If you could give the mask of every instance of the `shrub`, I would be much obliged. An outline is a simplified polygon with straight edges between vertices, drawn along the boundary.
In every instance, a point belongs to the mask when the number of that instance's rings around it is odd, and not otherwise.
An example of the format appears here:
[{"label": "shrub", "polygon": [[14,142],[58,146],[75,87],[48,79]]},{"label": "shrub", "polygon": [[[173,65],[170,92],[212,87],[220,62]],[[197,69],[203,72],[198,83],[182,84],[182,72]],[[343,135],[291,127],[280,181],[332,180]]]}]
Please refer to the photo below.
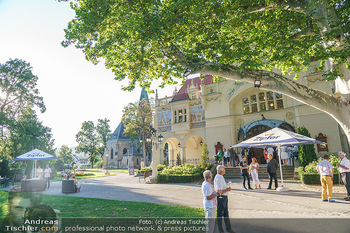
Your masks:
[{"label": "shrub", "polygon": [[[143,173],[143,172],[148,171],[152,171],[152,167],[145,167],[139,170],[139,171]],[[161,171],[166,167],[168,166],[164,165],[159,164],[157,167],[158,172],[159,171]]]},{"label": "shrub", "polygon": [[181,166],[182,164],[181,157],[180,159],[180,155],[178,152],[176,159],[176,164],[177,166]]},{"label": "shrub", "polygon": [[[314,161],[308,164],[305,168],[301,167],[298,168],[299,179],[305,184],[320,184],[320,177],[316,169],[317,164],[324,159],[320,158],[316,161]],[[340,158],[339,158],[335,156],[331,155],[328,161],[331,163],[334,169],[333,183],[339,183],[339,178],[338,169],[336,165],[336,163],[340,162]]]},{"label": "shrub", "polygon": [[184,164],[184,165],[172,167],[167,167],[162,170],[158,175],[158,182],[161,183],[183,183],[194,182],[202,179],[202,174],[205,169],[200,166],[201,165]]},{"label": "shrub", "polygon": [[202,146],[202,152],[200,156],[200,163],[202,168],[204,168],[208,167],[209,161],[209,152],[207,148],[207,144],[205,143],[203,143]]},{"label": "shrub", "polygon": [[[317,160],[317,156],[315,150],[314,145],[300,145],[298,146],[299,154],[300,165],[304,167],[308,165],[311,162]],[[305,127],[298,127],[297,129],[297,133],[308,137],[311,137],[310,133],[308,131]]]}]

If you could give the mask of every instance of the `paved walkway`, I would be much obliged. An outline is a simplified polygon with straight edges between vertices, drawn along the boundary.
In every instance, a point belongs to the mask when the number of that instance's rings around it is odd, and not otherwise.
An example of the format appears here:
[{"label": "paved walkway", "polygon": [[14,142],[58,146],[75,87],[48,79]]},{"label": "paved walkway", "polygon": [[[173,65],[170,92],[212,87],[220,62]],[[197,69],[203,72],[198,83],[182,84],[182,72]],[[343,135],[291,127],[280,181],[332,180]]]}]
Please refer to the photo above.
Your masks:
[{"label": "paved walkway", "polygon": [[[233,179],[231,184],[232,190],[229,194],[229,213],[231,217],[236,218],[350,218],[350,203],[343,200],[344,195],[338,194],[334,194],[335,203],[322,202],[320,193],[306,188],[296,181],[291,180],[285,181],[284,186],[289,188],[289,191],[283,192],[266,189],[268,180],[261,180],[263,189],[251,190],[248,191],[243,189],[240,179]],[[81,192],[69,194],[63,194],[61,191],[61,181],[51,182],[51,188],[43,193],[45,194],[62,195],[81,197],[90,197],[116,200],[129,201],[147,202],[198,207],[202,207],[202,202],[201,183],[187,184],[151,184],[145,183],[142,179],[139,183],[139,178],[130,176],[124,173],[119,173],[115,176],[112,176],[89,179],[79,180],[82,187]]]},{"label": "paved walkway", "polygon": [[[336,194],[334,198],[336,202],[334,203],[322,202],[320,192],[316,192],[301,185],[296,181],[285,181],[284,186],[289,188],[289,191],[283,192],[272,190],[267,190],[267,180],[261,180],[262,189],[252,190],[247,191],[243,189],[240,179],[231,180],[232,191],[229,194],[229,213],[232,224],[236,232],[311,232],[350,232],[350,224],[344,227],[344,221],[346,219],[346,223],[350,221],[350,202],[343,201],[344,194]],[[69,194],[63,194],[61,191],[62,186],[61,181],[51,182],[51,187],[43,194],[62,195],[80,197],[88,197],[128,201],[148,202],[196,207],[202,207],[202,202],[201,183],[187,184],[146,184],[142,179],[139,183],[139,178],[130,176],[124,173],[117,173],[117,176],[112,176],[89,179],[79,180],[82,187],[81,192]],[[332,225],[331,231],[325,230],[328,225]],[[335,228],[339,225],[339,229]]]}]

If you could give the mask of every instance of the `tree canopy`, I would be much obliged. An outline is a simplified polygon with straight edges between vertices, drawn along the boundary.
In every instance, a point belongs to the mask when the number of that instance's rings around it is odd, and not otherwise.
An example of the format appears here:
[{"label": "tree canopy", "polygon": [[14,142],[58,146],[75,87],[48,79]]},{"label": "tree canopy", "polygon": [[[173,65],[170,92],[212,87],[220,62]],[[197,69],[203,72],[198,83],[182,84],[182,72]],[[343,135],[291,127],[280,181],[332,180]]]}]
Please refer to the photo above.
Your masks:
[{"label": "tree canopy", "polygon": [[[173,0],[166,1],[152,0],[148,1],[136,0],[107,0],[103,1],[83,0],[70,4],[77,14],[65,30],[66,40],[62,42],[63,46],[74,45],[85,53],[87,59],[95,64],[103,60],[107,68],[113,71],[116,80],[129,79],[129,86],[123,88],[131,91],[138,82],[141,86],[150,87],[153,79],[163,79],[161,86],[177,82],[175,78],[183,78],[182,74],[187,67],[192,73],[210,74],[230,79],[252,82],[257,78],[261,80],[264,89],[276,90],[326,112],[336,119],[350,139],[350,121],[347,117],[350,113],[350,74],[349,70],[350,38],[350,1],[322,0],[229,0],[225,1],[207,0]],[[335,81],[336,93],[328,93],[297,83],[284,74],[291,74],[297,79],[300,72],[306,70],[312,61],[320,61],[320,68],[325,70],[324,81]],[[283,73],[272,72],[276,68]]]}]

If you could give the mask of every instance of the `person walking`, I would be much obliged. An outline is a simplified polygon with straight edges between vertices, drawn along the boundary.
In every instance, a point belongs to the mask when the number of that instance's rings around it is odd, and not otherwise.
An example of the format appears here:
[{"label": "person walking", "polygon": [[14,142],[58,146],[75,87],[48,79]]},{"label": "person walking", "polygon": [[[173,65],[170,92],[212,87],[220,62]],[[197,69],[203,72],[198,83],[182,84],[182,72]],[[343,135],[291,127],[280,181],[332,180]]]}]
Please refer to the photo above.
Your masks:
[{"label": "person walking", "polygon": [[341,160],[341,163],[338,163],[336,164],[339,168],[340,177],[342,181],[346,188],[347,192],[347,197],[343,199],[347,200],[345,201],[350,201],[350,161],[345,157],[345,153],[342,151],[341,150],[338,154]]},{"label": "person walking", "polygon": [[217,207],[217,196],[218,194],[211,183],[212,179],[212,173],[208,170],[207,170],[203,172],[204,182],[202,183],[203,203],[205,214],[206,224],[206,233],[212,233],[214,232],[215,224],[215,219]]},{"label": "person walking", "polygon": [[252,159],[252,163],[250,164],[251,170],[251,174],[253,182],[253,184],[255,187],[256,190],[257,188],[258,185],[260,190],[261,188],[260,182],[258,177],[259,163],[257,163],[257,160],[254,156]]},{"label": "person walking", "polygon": [[225,167],[222,165],[218,165],[217,168],[217,174],[215,177],[214,182],[214,186],[215,190],[219,193],[219,195],[217,199],[217,219],[219,231],[220,233],[224,232],[222,224],[222,218],[224,218],[224,220],[226,227],[226,231],[231,233],[235,233],[234,232],[231,227],[228,210],[228,198],[226,193],[230,191],[231,191],[231,187],[228,186],[223,176],[225,173]]},{"label": "person walking", "polygon": [[248,148],[247,153],[247,160],[249,166],[252,162],[253,152],[251,148]]},{"label": "person walking", "polygon": [[46,189],[49,189],[50,187],[50,178],[52,171],[48,164],[46,164],[46,168],[44,170],[44,177],[46,185]]},{"label": "person walking", "polygon": [[329,155],[324,155],[323,158],[323,160],[319,162],[316,168],[317,172],[320,174],[320,179],[322,187],[322,201],[327,201],[327,189],[328,191],[328,201],[331,202],[335,202],[332,198],[333,178],[334,170],[332,165],[329,161],[328,163]]},{"label": "person walking", "polygon": [[243,186],[245,190],[247,190],[246,185],[246,179],[248,184],[248,189],[252,189],[250,185],[250,180],[248,171],[249,167],[247,163],[247,157],[243,157],[241,163],[240,161],[240,166],[243,178]]},{"label": "person walking", "polygon": [[278,187],[277,174],[276,174],[278,166],[278,164],[276,160],[274,159],[272,154],[268,154],[269,162],[267,164],[267,171],[269,174],[270,179],[268,188],[266,189],[271,189],[272,182],[273,178],[275,182],[275,189],[279,188]]}]

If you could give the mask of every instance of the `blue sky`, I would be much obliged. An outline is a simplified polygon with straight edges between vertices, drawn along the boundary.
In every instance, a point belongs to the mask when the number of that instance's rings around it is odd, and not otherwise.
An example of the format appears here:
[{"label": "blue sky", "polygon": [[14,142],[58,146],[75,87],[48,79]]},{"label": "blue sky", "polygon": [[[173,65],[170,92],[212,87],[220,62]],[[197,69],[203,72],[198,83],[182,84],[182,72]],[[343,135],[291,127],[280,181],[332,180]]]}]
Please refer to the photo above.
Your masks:
[{"label": "blue sky", "polygon": [[[74,18],[74,11],[70,9],[68,2],[58,2],[54,0],[0,0],[0,63],[4,63],[10,59],[18,58],[29,62],[33,68],[33,73],[39,77],[38,88],[44,99],[47,109],[46,113],[38,115],[44,124],[52,129],[55,146],[59,147],[63,145],[76,146],[75,136],[84,121],[91,120],[96,123],[98,119],[106,118],[111,120],[110,125],[112,131],[116,128],[121,119],[123,107],[129,103],[137,101],[142,89],[136,88],[132,93],[122,91],[121,86],[128,83],[115,81],[112,72],[106,69],[103,64],[96,66],[85,60],[83,52],[71,46],[67,48],[62,47],[60,43],[64,38],[64,29],[69,21]],[[160,96],[171,95],[174,86],[159,91]]]}]

